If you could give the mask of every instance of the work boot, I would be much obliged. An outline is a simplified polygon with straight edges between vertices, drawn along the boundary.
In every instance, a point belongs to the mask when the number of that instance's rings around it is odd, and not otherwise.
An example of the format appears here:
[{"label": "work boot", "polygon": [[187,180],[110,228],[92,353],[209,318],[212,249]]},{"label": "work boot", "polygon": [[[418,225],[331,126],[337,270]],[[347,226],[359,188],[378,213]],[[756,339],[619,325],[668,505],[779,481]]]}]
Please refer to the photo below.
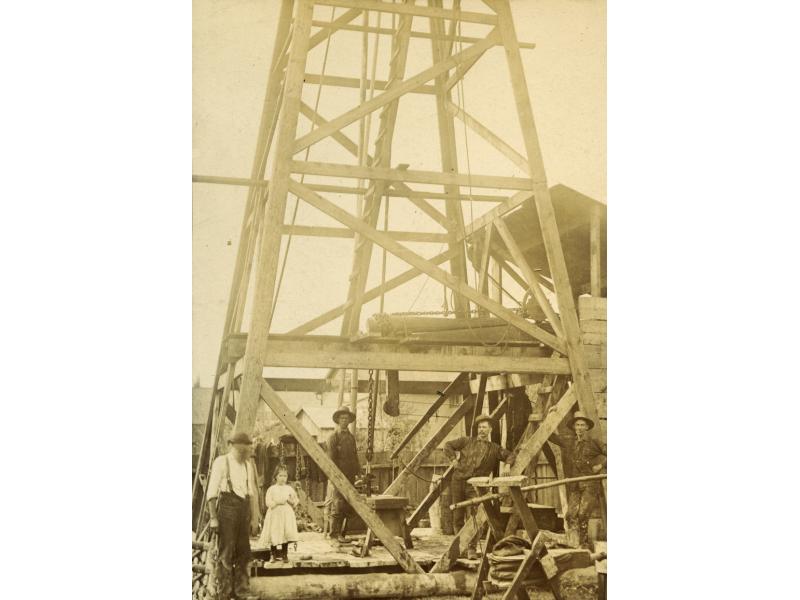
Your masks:
[{"label": "work boot", "polygon": [[340,543],[347,543],[346,538],[342,535],[343,517],[340,515],[335,515],[331,517],[331,539],[336,541]]},{"label": "work boot", "polygon": [[271,557],[270,559],[270,563],[276,563],[278,560],[278,548],[275,546],[271,546],[270,553]]},{"label": "work boot", "polygon": [[288,563],[289,562],[288,555],[288,543],[284,543],[282,546],[281,551],[281,559],[284,563]]}]

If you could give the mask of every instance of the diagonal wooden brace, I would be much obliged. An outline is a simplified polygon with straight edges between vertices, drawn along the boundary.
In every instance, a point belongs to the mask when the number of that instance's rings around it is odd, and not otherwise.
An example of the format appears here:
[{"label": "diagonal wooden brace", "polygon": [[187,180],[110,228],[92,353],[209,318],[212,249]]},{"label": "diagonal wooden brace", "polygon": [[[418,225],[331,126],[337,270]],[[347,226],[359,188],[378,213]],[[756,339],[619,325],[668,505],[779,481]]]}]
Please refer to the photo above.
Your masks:
[{"label": "diagonal wooden brace", "polygon": [[355,488],[306,430],[283,401],[265,380],[261,389],[261,396],[282,423],[294,436],[302,447],[319,467],[367,526],[381,541],[386,549],[395,559],[405,572],[422,574],[423,570],[410,556],[375,512],[364,501]]}]

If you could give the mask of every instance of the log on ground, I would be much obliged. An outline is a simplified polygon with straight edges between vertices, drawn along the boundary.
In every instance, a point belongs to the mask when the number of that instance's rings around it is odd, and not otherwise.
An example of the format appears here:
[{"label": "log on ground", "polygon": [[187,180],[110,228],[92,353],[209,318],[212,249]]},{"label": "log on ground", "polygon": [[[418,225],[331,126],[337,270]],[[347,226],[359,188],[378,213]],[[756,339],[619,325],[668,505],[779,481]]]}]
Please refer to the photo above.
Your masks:
[{"label": "log on ground", "polygon": [[451,595],[470,595],[476,584],[475,573],[461,572],[429,574],[391,574],[379,573],[351,575],[296,575],[281,577],[257,577],[251,579],[251,593],[257,594],[262,600],[283,600],[287,598],[294,600],[332,600],[349,598],[426,598]]}]

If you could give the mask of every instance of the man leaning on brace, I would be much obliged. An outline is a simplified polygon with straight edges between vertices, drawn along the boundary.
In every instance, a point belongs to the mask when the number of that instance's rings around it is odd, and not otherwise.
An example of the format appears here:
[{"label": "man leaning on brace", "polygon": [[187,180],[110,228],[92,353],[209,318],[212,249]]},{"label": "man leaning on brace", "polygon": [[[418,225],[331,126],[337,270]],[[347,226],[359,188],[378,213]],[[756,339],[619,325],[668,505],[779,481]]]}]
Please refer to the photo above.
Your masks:
[{"label": "man leaning on brace", "polygon": [[[454,468],[450,484],[452,500],[454,504],[476,497],[476,489],[468,484],[467,480],[473,477],[487,477],[497,470],[500,460],[512,466],[516,455],[491,440],[491,433],[495,423],[493,419],[485,414],[474,419],[477,426],[477,438],[461,437],[444,443],[444,453],[453,462]],[[460,507],[453,510],[453,522],[455,531],[459,532],[465,523],[466,510],[472,518],[475,507],[464,508]],[[467,558],[473,560],[477,558],[475,536],[467,548]]]}]

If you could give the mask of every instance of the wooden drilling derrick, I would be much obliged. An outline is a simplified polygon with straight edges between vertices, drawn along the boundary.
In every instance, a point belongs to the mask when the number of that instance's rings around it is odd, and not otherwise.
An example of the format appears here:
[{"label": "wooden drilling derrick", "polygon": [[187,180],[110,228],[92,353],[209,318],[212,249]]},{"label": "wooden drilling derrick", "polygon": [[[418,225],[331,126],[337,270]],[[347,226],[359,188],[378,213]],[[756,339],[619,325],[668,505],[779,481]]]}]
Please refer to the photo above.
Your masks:
[{"label": "wooden drilling derrick", "polygon": [[[509,398],[498,401],[497,391],[537,381],[538,399],[557,409],[528,424],[517,443],[519,456],[511,474],[519,475],[542,450],[548,436],[575,405],[596,421],[595,400],[559,225],[546,178],[520,50],[534,46],[518,42],[508,0],[485,0],[478,10],[462,10],[460,0],[283,0],[276,23],[277,32],[250,178],[194,175],[194,183],[245,186],[248,194],[204,440],[193,486],[194,526],[198,532],[205,522],[203,479],[217,451],[225,419],[234,420],[234,431],[252,432],[261,402],[267,405],[407,573],[423,572],[263,377],[265,367],[322,367],[333,369],[419,370],[462,373],[432,405],[430,415],[447,397],[461,400],[453,415],[431,436],[384,493],[397,493],[411,474],[460,422],[469,423],[487,396],[490,412],[501,418],[510,408]],[[354,246],[348,292],[339,305],[285,333],[270,330],[280,293],[282,239],[294,236],[354,238]],[[423,274],[453,292],[453,316],[467,327],[404,338],[359,336],[364,304],[406,284]],[[502,47],[510,76],[508,96],[513,98],[524,148],[514,148],[453,100],[453,91],[488,50]],[[441,164],[429,170],[410,169],[392,159],[399,105],[411,94],[434,95]],[[375,50],[371,75],[365,44],[361,72],[346,76],[307,72],[309,53],[344,32],[354,31],[391,43],[387,80],[375,79]],[[460,170],[455,125],[468,127],[525,174],[522,178]],[[380,210],[390,202],[394,213],[417,208],[441,227],[439,233],[379,229]],[[586,228],[592,295],[601,296],[604,215],[596,208]],[[507,345],[468,344],[459,338],[475,319],[493,319],[515,335]],[[376,246],[407,263],[408,270],[368,289],[368,272]],[[524,287],[541,318],[534,320],[506,305],[499,283],[502,273]],[[287,198],[291,195],[338,222],[340,227],[305,225],[286,218]],[[477,520],[465,525],[433,570],[447,570],[487,516],[479,511]],[[418,38],[430,39],[430,66],[415,73],[408,69],[409,43]],[[310,146],[331,139],[342,152],[339,162],[308,161]],[[334,117],[327,100],[358,88],[359,102]],[[426,258],[403,243],[448,244],[445,251]],[[463,205],[477,200],[492,207],[481,216],[467,221]],[[341,336],[311,335],[316,329],[341,317]],[[303,99],[304,85],[326,90],[313,107]],[[249,331],[242,331],[245,307],[253,278]],[[343,195],[357,198],[356,212],[344,209],[338,200]],[[532,262],[531,238],[539,244],[541,260]],[[474,286],[466,275],[469,262],[478,271]],[[312,124],[309,133],[298,134],[301,118]],[[377,113],[377,130],[370,136],[370,114]],[[235,412],[230,402],[235,386],[239,392]],[[375,26],[371,24],[378,14],[391,16]],[[359,123],[357,140],[347,128]],[[469,27],[470,35],[462,35],[462,24]]]}]

